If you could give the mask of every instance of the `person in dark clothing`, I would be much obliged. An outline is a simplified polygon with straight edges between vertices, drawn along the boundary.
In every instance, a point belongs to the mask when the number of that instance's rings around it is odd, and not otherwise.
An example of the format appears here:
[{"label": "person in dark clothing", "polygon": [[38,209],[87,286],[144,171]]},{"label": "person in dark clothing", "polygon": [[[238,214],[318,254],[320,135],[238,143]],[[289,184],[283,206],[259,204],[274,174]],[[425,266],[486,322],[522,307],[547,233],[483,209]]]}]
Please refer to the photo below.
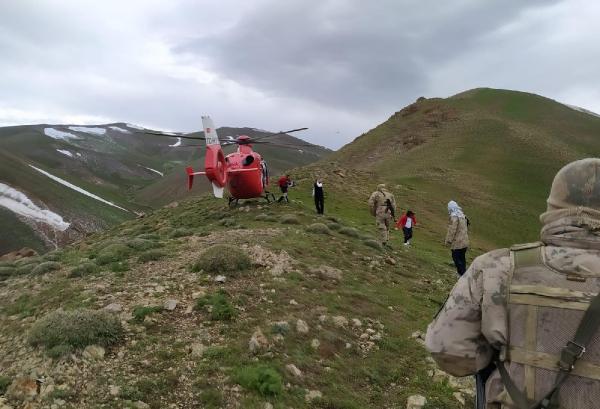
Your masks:
[{"label": "person in dark clothing", "polygon": [[286,175],[279,178],[278,182],[282,195],[278,200],[278,202],[281,202],[285,200],[286,203],[289,203],[288,194],[288,189],[292,184],[292,182],[289,175],[286,174]]},{"label": "person in dark clothing", "polygon": [[455,249],[451,250],[452,258],[454,263],[457,270],[458,275],[461,276],[466,272],[467,267],[466,258],[466,254],[467,248],[462,248],[460,249]]},{"label": "person in dark clothing", "polygon": [[321,178],[317,178],[313,186],[313,195],[316,209],[317,213],[321,215],[324,214],[324,198],[323,183]]}]

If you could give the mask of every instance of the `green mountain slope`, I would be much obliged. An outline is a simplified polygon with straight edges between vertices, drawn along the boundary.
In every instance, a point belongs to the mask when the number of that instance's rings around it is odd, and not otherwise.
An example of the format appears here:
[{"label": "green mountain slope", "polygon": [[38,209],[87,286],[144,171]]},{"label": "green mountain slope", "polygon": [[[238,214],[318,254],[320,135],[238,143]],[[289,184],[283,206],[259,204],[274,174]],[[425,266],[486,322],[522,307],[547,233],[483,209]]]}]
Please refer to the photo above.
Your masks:
[{"label": "green mountain slope", "polygon": [[[198,142],[185,139],[177,140],[169,137],[145,134],[136,126],[122,123],[94,126],[56,125],[37,125],[0,128],[0,203],[5,211],[0,214],[0,225],[8,227],[20,224],[17,234],[0,236],[0,255],[27,245],[39,251],[54,248],[81,237],[89,232],[100,230],[135,216],[137,212],[144,212],[182,198],[200,194],[209,190],[209,185],[199,178],[196,189],[190,194],[186,188],[185,167],[189,164],[203,165],[203,149],[199,147],[185,148]],[[301,153],[297,149],[265,147],[265,157],[273,162],[273,171],[279,171],[288,166],[301,166],[319,159],[330,152],[326,149],[309,144],[289,136],[283,135],[275,140],[283,144],[295,143],[306,145]],[[71,226],[64,231],[37,218],[9,212],[23,206],[30,210],[37,205],[37,213],[51,211]],[[245,133],[262,136],[266,133],[248,128],[220,128],[223,136]],[[55,178],[61,179],[83,190],[114,204],[113,206],[70,188]],[[50,173],[54,179],[40,171]]]}]

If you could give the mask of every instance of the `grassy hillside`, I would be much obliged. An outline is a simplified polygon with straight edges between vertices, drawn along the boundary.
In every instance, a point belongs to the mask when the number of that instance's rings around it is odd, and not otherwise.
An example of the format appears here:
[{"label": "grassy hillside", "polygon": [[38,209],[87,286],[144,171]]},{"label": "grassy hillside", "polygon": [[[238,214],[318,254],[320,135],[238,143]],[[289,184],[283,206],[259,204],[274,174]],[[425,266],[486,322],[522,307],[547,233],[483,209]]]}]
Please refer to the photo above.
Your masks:
[{"label": "grassy hillside", "polygon": [[329,158],[343,166],[364,170],[373,173],[373,186],[379,181],[386,181],[395,193],[402,208],[411,208],[420,218],[423,227],[434,230],[438,236],[442,235],[446,220],[445,205],[451,199],[458,201],[471,219],[476,246],[487,249],[496,246],[506,246],[512,243],[537,240],[539,231],[538,216],[545,208],[545,202],[553,176],[564,164],[577,159],[600,155],[600,118],[578,111],[549,99],[523,92],[489,89],[476,89],[445,99],[423,99],[394,114],[389,120],[356,139]]},{"label": "grassy hillside", "polygon": [[[538,219],[554,172],[569,160],[597,155],[595,136],[600,129],[600,119],[537,96],[517,92],[482,89],[443,99],[422,100],[393,115],[390,119],[325,160],[290,170],[297,184],[290,191],[290,205],[252,202],[230,210],[224,201],[203,197],[156,210],[143,219],[132,220],[42,257],[0,264],[0,390],[24,377],[45,377],[46,382],[35,399],[43,407],[170,407],[276,409],[291,408],[352,409],[405,407],[409,396],[417,394],[427,397],[426,409],[456,409],[472,405],[469,380],[450,378],[435,368],[422,346],[420,336],[457,279],[447,249],[442,245],[446,224],[446,201],[459,200],[472,221],[469,259],[491,248],[538,239]],[[419,222],[411,248],[402,247],[399,231],[392,234],[393,251],[378,247],[374,222],[365,204],[371,191],[383,180],[396,195],[400,207],[415,209]],[[325,178],[325,217],[315,216],[311,195],[312,182],[317,175]],[[5,395],[17,405],[14,384]]]}]

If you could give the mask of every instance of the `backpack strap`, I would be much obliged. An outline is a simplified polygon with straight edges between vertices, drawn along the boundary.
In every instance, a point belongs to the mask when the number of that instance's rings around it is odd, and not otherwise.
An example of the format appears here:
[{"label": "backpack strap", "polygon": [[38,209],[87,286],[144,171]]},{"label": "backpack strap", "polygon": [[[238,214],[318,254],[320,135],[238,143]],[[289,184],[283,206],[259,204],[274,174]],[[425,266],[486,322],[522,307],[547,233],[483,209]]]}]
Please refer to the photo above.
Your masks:
[{"label": "backpack strap", "polygon": [[[495,362],[503,383],[510,397],[519,409],[559,409],[559,392],[562,385],[572,373],[576,363],[585,353],[588,345],[600,326],[600,293],[593,298],[582,319],[576,331],[574,338],[563,347],[558,364],[558,373],[553,387],[542,399],[535,403],[530,401],[527,397],[515,384],[511,378],[503,362],[499,359]],[[541,245],[522,248],[510,248],[513,261],[513,271],[519,268],[528,267],[543,264],[543,249]]]}]

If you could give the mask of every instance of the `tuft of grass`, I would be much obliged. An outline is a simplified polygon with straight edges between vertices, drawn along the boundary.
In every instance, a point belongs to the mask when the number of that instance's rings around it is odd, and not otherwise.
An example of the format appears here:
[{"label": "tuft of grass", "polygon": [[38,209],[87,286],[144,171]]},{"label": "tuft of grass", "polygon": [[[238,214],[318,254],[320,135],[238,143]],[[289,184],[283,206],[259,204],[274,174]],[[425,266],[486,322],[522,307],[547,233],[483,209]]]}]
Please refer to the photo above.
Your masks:
[{"label": "tuft of grass", "polygon": [[160,247],[160,244],[155,241],[139,238],[135,238],[127,242],[127,246],[128,246],[133,249],[139,251],[143,251]]},{"label": "tuft of grass", "polygon": [[223,396],[221,392],[217,389],[212,388],[202,391],[199,398],[200,402],[204,405],[202,407],[209,409],[215,409],[223,407]]},{"label": "tuft of grass", "polygon": [[293,214],[284,214],[280,219],[280,223],[284,224],[288,224],[297,225],[301,223],[299,218],[297,215]]},{"label": "tuft of grass", "polygon": [[255,221],[274,222],[278,220],[274,217],[274,216],[266,214],[260,214],[255,217]]},{"label": "tuft of grass", "polygon": [[61,267],[60,263],[53,261],[47,261],[41,263],[32,269],[31,272],[32,274],[39,275],[45,274],[49,272],[57,270]]},{"label": "tuft of grass", "polygon": [[339,230],[340,235],[341,234],[343,234],[349,236],[349,237],[358,238],[360,237],[360,233],[356,228],[348,227],[344,227]]},{"label": "tuft of grass", "polygon": [[230,217],[222,219],[221,219],[218,224],[222,226],[229,227],[234,227],[236,224],[236,222],[234,218]]},{"label": "tuft of grass", "polygon": [[144,233],[146,234],[141,234],[136,237],[139,239],[148,240],[152,240],[156,241],[160,239],[160,238],[159,234],[153,233]]},{"label": "tuft of grass", "polygon": [[228,297],[225,291],[221,290],[215,294],[206,296],[197,300],[195,307],[196,311],[209,306],[210,308],[211,319],[217,321],[231,321],[236,315],[236,309],[228,302]]},{"label": "tuft of grass", "polygon": [[17,268],[13,266],[0,266],[0,281],[3,281],[17,273]]},{"label": "tuft of grass", "polygon": [[156,313],[160,313],[165,309],[161,306],[143,306],[137,305],[139,306],[135,306],[132,312],[133,320],[137,322],[143,322],[146,316]]},{"label": "tuft of grass", "polygon": [[131,253],[131,249],[127,245],[119,243],[113,243],[103,248],[98,254],[96,258],[96,263],[99,265],[106,265],[112,263],[121,261],[127,258]]},{"label": "tuft of grass", "polygon": [[42,258],[46,261],[58,261],[61,259],[62,253],[59,251],[54,251],[44,255]]},{"label": "tuft of grass", "polygon": [[32,263],[31,264],[27,264],[17,267],[15,273],[17,275],[23,275],[30,274],[32,271],[36,266],[36,264]]},{"label": "tuft of grass", "polygon": [[368,239],[363,241],[363,244],[367,246],[378,250],[382,250],[383,248],[383,247],[379,241],[372,239]]},{"label": "tuft of grass", "polygon": [[73,352],[74,348],[70,345],[64,344],[60,344],[46,350],[46,354],[50,357],[56,359],[58,359],[67,355]]},{"label": "tuft of grass", "polygon": [[281,394],[283,390],[283,381],[281,375],[274,368],[264,365],[252,365],[239,368],[234,372],[233,380],[248,390],[253,390],[264,396],[276,396]]},{"label": "tuft of grass", "polygon": [[142,263],[159,260],[167,256],[168,255],[165,251],[158,249],[151,249],[153,250],[148,250],[140,254],[138,261]]},{"label": "tuft of grass", "polygon": [[11,378],[10,378],[7,376],[0,375],[0,395],[4,395],[5,394],[8,387],[12,382]]},{"label": "tuft of grass", "polygon": [[172,238],[176,238],[189,236],[193,234],[193,231],[189,229],[185,228],[178,228],[169,233],[169,237]]},{"label": "tuft of grass", "polygon": [[94,274],[99,270],[97,265],[95,263],[89,262],[84,262],[73,268],[70,272],[69,277],[75,278],[76,277],[81,277],[89,275]]},{"label": "tuft of grass", "polygon": [[31,329],[28,338],[30,344],[34,346],[42,346],[54,353],[61,351],[67,351],[68,347],[81,348],[95,344],[103,346],[109,346],[119,341],[123,334],[123,329],[118,318],[109,312],[100,310],[78,309],[80,310],[66,311],[58,310],[50,313],[36,322]]},{"label": "tuft of grass", "polygon": [[331,231],[327,225],[323,223],[314,223],[310,225],[305,229],[309,232],[319,234],[331,234]]},{"label": "tuft of grass", "polygon": [[122,273],[128,271],[130,268],[129,263],[126,261],[115,261],[117,262],[113,262],[108,265],[108,269],[112,272],[117,273]]},{"label": "tuft of grass", "polygon": [[41,257],[37,256],[32,256],[34,257],[29,257],[20,259],[15,261],[14,265],[18,266],[22,266],[32,264],[36,264],[42,262],[43,260]]},{"label": "tuft of grass", "polygon": [[234,275],[251,267],[251,260],[244,250],[235,246],[222,244],[213,246],[206,250],[197,260],[192,266],[192,271],[196,272],[203,271],[209,273],[227,273],[230,275]]}]

